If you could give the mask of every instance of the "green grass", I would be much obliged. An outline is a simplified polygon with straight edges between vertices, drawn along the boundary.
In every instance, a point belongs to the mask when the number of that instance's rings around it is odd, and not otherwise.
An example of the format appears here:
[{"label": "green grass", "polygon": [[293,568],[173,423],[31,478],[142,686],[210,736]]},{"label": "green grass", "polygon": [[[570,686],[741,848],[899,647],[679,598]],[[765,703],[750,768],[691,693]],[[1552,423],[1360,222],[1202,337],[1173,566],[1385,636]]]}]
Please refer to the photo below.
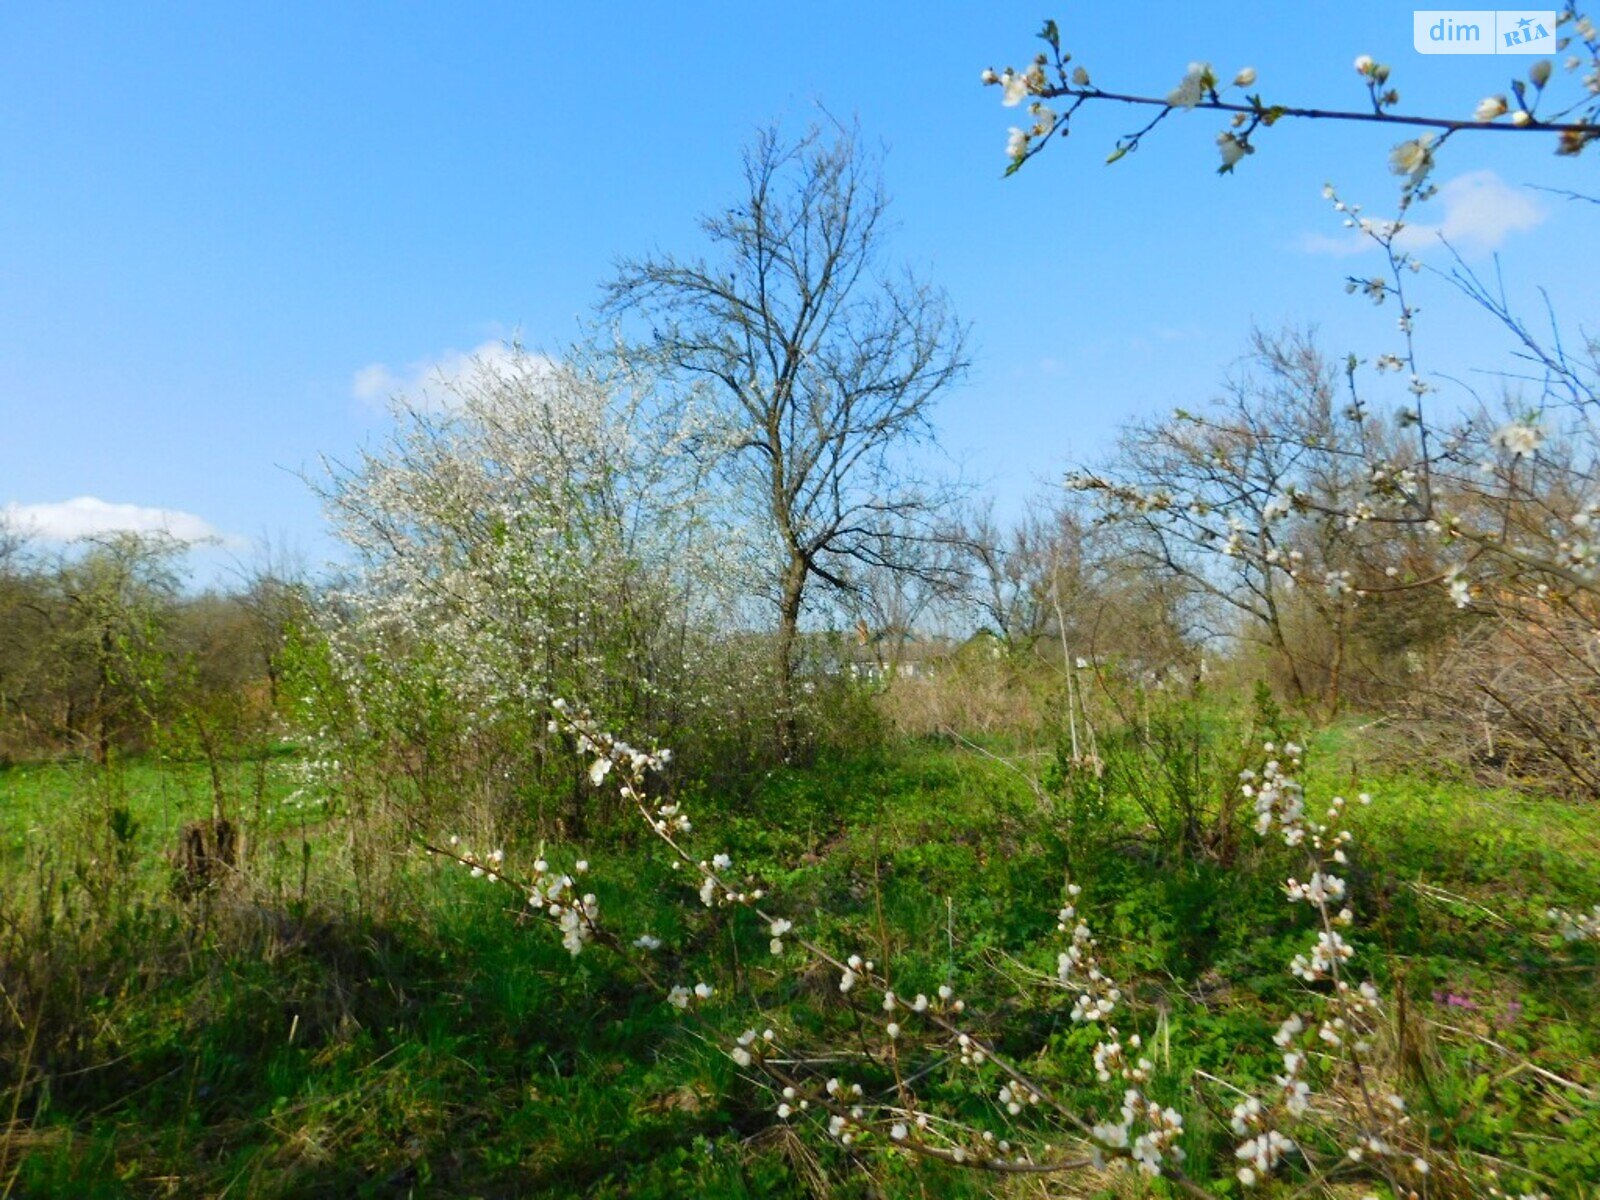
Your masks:
[{"label": "green grass", "polygon": [[[33,895],[50,862],[63,895],[50,937],[31,944],[55,1040],[29,1049],[17,1028],[0,1045],[8,1065],[29,1067],[16,1122],[1,1151],[12,1196],[619,1196],[984,1195],[986,1181],[933,1165],[889,1164],[870,1177],[815,1136],[797,1141],[776,1128],[771,1101],[719,1050],[742,1028],[762,1021],[828,1038],[851,1025],[833,982],[777,969],[753,918],[662,899],[691,892],[648,845],[633,837],[584,845],[606,923],[628,939],[649,930],[668,942],[658,966],[673,981],[713,981],[717,997],[694,1017],[679,1017],[603,948],[572,959],[546,930],[519,922],[511,893],[388,842],[354,856],[341,819],[309,827],[307,888],[300,890],[300,811],[276,808],[295,788],[292,761],[267,763],[260,815],[241,804],[252,854],[246,886],[198,905],[173,898],[162,856],[183,822],[210,814],[210,779],[196,766],[130,763],[110,778],[81,768],[31,767],[0,770],[0,878],[12,897]],[[1195,1070],[1247,1082],[1258,1048],[1296,997],[1286,968],[1308,925],[1280,896],[1286,859],[1248,839],[1235,862],[1163,859],[1129,815],[1093,855],[1063,836],[1063,816],[1008,769],[959,748],[909,745],[774,774],[752,801],[720,816],[707,798],[691,799],[704,852],[725,848],[825,943],[894,962],[897,977],[927,991],[950,979],[1013,1053],[1084,1101],[1105,1107],[1110,1090],[1084,1084],[1087,1043],[1058,1007],[1019,1004],[1018,972],[1054,967],[1054,918],[1069,857],[1115,968],[1150,1014],[1163,1011],[1159,1083],[1190,1116],[1190,1160],[1229,1187],[1231,1144],[1221,1099],[1194,1091]],[[1543,910],[1600,900],[1600,823],[1585,809],[1391,773],[1362,780],[1376,802],[1359,813],[1353,871],[1364,967],[1432,1022],[1416,1057],[1424,1120],[1442,1145],[1510,1157],[1549,1179],[1552,1195],[1580,1195],[1600,1173],[1600,1109],[1532,1068],[1600,1089],[1600,959],[1552,939]],[[128,855],[132,883],[102,895],[69,883],[119,806],[137,823]],[[927,1087],[959,1111],[984,1111],[985,1087],[962,1077]],[[1314,784],[1349,785],[1348,746],[1334,738],[1315,767]],[[229,785],[253,796],[254,767],[240,763]],[[531,859],[534,846],[512,844],[510,863]]]},{"label": "green grass", "polygon": [[[98,834],[109,830],[113,813],[122,808],[132,820],[130,841],[134,860],[144,865],[158,862],[163,851],[171,849],[183,825],[212,816],[214,787],[206,764],[190,761],[163,762],[143,757],[117,763],[107,770],[81,760],[0,765],[0,880],[25,872],[29,855],[45,839]],[[226,817],[262,830],[280,829],[298,821],[302,812],[315,816],[315,804],[301,796],[293,753],[287,748],[266,758],[223,762],[218,767],[229,806]]]}]

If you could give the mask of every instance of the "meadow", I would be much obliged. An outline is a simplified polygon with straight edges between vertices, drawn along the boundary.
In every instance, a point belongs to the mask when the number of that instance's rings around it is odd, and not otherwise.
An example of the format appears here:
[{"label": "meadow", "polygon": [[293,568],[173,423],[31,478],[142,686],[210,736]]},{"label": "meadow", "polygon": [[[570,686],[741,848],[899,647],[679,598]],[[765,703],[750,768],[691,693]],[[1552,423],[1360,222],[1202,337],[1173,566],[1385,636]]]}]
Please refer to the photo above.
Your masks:
[{"label": "meadow", "polygon": [[[751,1020],[831,1034],[847,1058],[860,1029],[827,973],[774,966],[759,922],[735,908],[701,923],[664,908],[660,896],[687,887],[648,840],[613,830],[574,850],[596,859],[592,883],[609,924],[654,929],[668,942],[676,975],[713,983],[713,1000],[681,1015],[604,948],[573,959],[546,930],[523,919],[517,896],[339,810],[294,806],[300,774],[294,749],[227,767],[245,838],[237,877],[185,898],[172,853],[180,826],[211,813],[212,783],[203,763],[133,759],[108,765],[13,765],[0,771],[7,964],[39,1005],[27,1014],[0,1152],[7,1196],[485,1196],[1118,1195],[1167,1186],[1116,1173],[1000,1182],[934,1162],[880,1157],[818,1142],[774,1118],[771,1089],[724,1050]],[[1112,1093],[1080,1070],[1089,1043],[1060,1005],[1036,1004],[1029,981],[1053,973],[1056,907],[1069,870],[1115,967],[1146,1016],[1162,1092],[1190,1113],[1183,1140],[1191,1175],[1223,1195],[1235,1191],[1230,1089],[1259,1083],[1248,1047],[1268,1035],[1298,986],[1285,972],[1308,923],[1282,900],[1283,852],[1243,834],[1222,854],[1183,853],[1153,826],[1169,762],[1107,750],[1154,790],[1088,814],[1046,746],[887,737],[880,745],[772,771],[750,797],[718,817],[725,844],[827,943],[870,946],[902,976],[957,987],[997,1045],[1087,1106]],[[1600,893],[1600,832],[1585,806],[1482,787],[1456,773],[1398,767],[1369,731],[1354,721],[1322,730],[1311,751],[1310,789],[1359,785],[1375,798],[1358,816],[1351,879],[1359,899],[1365,969],[1392,995],[1377,1057],[1406,1084],[1427,1142],[1440,1156],[1519,1166],[1556,1196],[1590,1195],[1600,1171],[1600,954],[1553,936],[1544,912]],[[995,1103],[974,1078],[939,1082],[941,1100],[981,1121]],[[508,865],[534,857],[538,845],[509,841]]]}]

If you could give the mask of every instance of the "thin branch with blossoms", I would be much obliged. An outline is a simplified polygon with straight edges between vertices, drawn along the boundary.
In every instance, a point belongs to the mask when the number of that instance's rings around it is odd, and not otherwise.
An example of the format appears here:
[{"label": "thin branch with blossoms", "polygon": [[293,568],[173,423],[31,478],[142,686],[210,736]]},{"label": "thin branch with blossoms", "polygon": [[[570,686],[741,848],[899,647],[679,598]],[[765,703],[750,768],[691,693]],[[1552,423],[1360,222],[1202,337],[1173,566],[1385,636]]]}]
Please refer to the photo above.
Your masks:
[{"label": "thin branch with blossoms", "polygon": [[[701,855],[696,844],[705,834],[658,781],[671,764],[670,751],[638,748],[605,730],[591,713],[558,700],[551,704],[549,732],[579,754],[590,785],[612,790],[646,822],[703,908],[745,909],[760,922],[774,957],[796,967],[799,953],[831,973],[856,1028],[851,1051],[810,1052],[777,1021],[745,1029],[722,1047],[747,1080],[769,1091],[777,1121],[804,1125],[849,1155],[901,1154],[992,1175],[1032,1178],[1124,1164],[1196,1198],[1212,1194],[1183,1170],[1184,1116],[1151,1093],[1155,1067],[1140,1035],[1119,1030],[1131,1002],[1104,962],[1075,885],[1069,885],[1056,923],[1065,940],[1054,974],[1039,981],[1067,998],[1061,1010],[1075,1025],[1097,1032],[1081,1083],[1115,1086],[1122,1098],[1102,1119],[1086,1115],[1070,1073],[1042,1080],[1036,1068],[998,1051],[999,1025],[970,1009],[949,984],[918,992],[886,962],[833,950],[781,913],[758,878],[740,873],[726,850]],[[1310,1004],[1286,1015],[1265,1052],[1283,1060],[1266,1092],[1251,1096],[1227,1081],[1238,1177],[1253,1187],[1279,1176],[1337,1186],[1351,1180],[1379,1179],[1396,1196],[1424,1196],[1466,1178],[1457,1162],[1435,1154],[1370,1049],[1384,1009],[1375,987],[1350,975],[1348,888],[1338,873],[1351,844],[1338,798],[1318,820],[1298,780],[1300,748],[1289,745],[1241,783],[1257,810],[1258,830],[1307,855],[1307,869],[1286,880],[1286,897],[1314,912],[1313,941],[1289,966]],[[673,1008],[687,1011],[712,999],[718,990],[705,980],[674,983],[658,969],[662,942],[648,933],[630,942],[604,927],[595,897],[578,893],[586,862],[556,869],[542,848],[526,879],[512,873],[502,852],[478,853],[454,840],[424,848],[491,884],[510,887],[530,898],[522,913],[546,922],[575,955],[596,944],[640,965],[639,976]],[[972,1081],[989,1099],[993,1118],[975,1117],[930,1097],[928,1078],[941,1074]],[[1565,920],[1584,937],[1600,928],[1597,915]]]},{"label": "thin branch with blossoms", "polygon": [[[1181,1171],[1182,1151],[1174,1142],[1182,1130],[1182,1117],[1129,1086],[1119,1122],[1090,1123],[988,1043],[962,1027],[966,1004],[947,986],[906,999],[873,961],[858,954],[841,956],[796,933],[793,921],[762,908],[765,890],[748,882],[730,882],[731,858],[725,852],[699,859],[679,840],[693,828],[680,803],[651,797],[647,775],[666,766],[670,752],[642,752],[602,728],[591,715],[558,699],[552,703],[552,725],[572,737],[578,753],[589,759],[589,778],[598,788],[616,771],[622,778],[613,783],[672,854],[673,869],[689,868],[699,877],[698,895],[705,907],[744,906],[770,930],[772,954],[781,955],[789,938],[810,957],[837,972],[839,994],[883,1034],[868,1059],[891,1068],[898,1104],[875,1106],[862,1102],[862,1087],[834,1075],[820,1083],[795,1077],[781,1069],[785,1049],[775,1029],[745,1030],[728,1052],[739,1067],[756,1067],[773,1080],[781,1121],[810,1110],[827,1113],[826,1134],[844,1147],[871,1137],[894,1149],[978,1170],[1028,1174],[1072,1172],[1116,1158],[1132,1160],[1147,1174],[1161,1174],[1195,1197],[1209,1195]],[[994,1133],[923,1113],[899,1070],[899,1055],[919,1034],[934,1040],[966,1068],[988,1065],[1005,1079],[997,1093],[1006,1114],[1016,1118],[1027,1107],[1048,1106],[1095,1149],[1089,1155],[1038,1158]],[[1091,986],[1100,989],[1098,1004],[1075,1007],[1075,1020],[1102,1019],[1119,994],[1095,968],[1087,968]],[[1078,925],[1074,954],[1062,954],[1062,983],[1070,980],[1068,963],[1080,962],[1087,926]],[[1150,1065],[1118,1067],[1133,1086],[1145,1079]],[[668,999],[684,1009],[691,992],[675,985]],[[881,998],[876,1008],[858,1003],[867,993]],[[1075,912],[1062,909],[1062,929]]]},{"label": "thin branch with blossoms", "polygon": [[[1077,1172],[1124,1162],[1197,1198],[1213,1194],[1183,1171],[1183,1117],[1146,1090],[1155,1069],[1138,1034],[1123,1035],[1112,1021],[1128,1001],[1100,958],[1097,938],[1079,910],[1080,888],[1070,884],[1056,924],[1067,940],[1049,984],[1070,997],[1070,1021],[1099,1032],[1092,1056],[1093,1078],[1122,1087],[1122,1100],[1112,1119],[1092,1121],[973,1029],[978,1018],[947,983],[930,994],[910,991],[870,958],[834,953],[768,907],[766,891],[749,877],[739,879],[726,852],[698,858],[685,842],[693,826],[679,802],[656,796],[649,778],[668,765],[669,753],[639,750],[604,730],[589,713],[556,700],[551,722],[586,760],[591,784],[616,787],[670,852],[673,866],[700,880],[695,894],[706,908],[746,908],[767,928],[775,958],[793,947],[837,975],[837,990],[857,1021],[858,1052],[813,1054],[791,1046],[775,1027],[744,1029],[725,1052],[772,1094],[778,1121],[813,1123],[824,1138],[852,1155],[876,1149],[997,1175],[1033,1176]],[[1412,1127],[1405,1103],[1370,1061],[1376,1019],[1384,1009],[1371,982],[1352,983],[1347,966],[1355,951],[1344,932],[1354,921],[1337,868],[1345,865],[1352,835],[1341,826],[1346,802],[1336,796],[1318,820],[1298,780],[1300,747],[1268,744],[1264,769],[1244,772],[1240,788],[1256,809],[1257,831],[1307,855],[1308,873],[1285,882],[1287,901],[1307,904],[1316,915],[1315,941],[1288,968],[1306,987],[1314,1015],[1289,1014],[1271,1040],[1284,1065],[1265,1099],[1247,1094],[1231,1109],[1240,1181],[1260,1185],[1296,1156],[1321,1181],[1377,1175],[1397,1197],[1423,1197],[1434,1172],[1424,1136]],[[963,1071],[993,1087],[996,1129],[930,1107],[918,1095],[916,1083],[943,1069]],[[504,881],[504,856],[433,847],[484,878]],[[627,947],[597,927],[598,907],[585,899],[586,939],[601,941],[624,953],[660,950],[660,941],[644,937]],[[671,985],[663,999],[684,1010],[713,996],[712,985]],[[553,873],[541,855],[539,877],[554,879],[562,904],[570,904],[571,877]],[[1052,1130],[1084,1148],[1063,1153],[1033,1144]],[[1317,1161],[1309,1147],[1331,1135],[1342,1150],[1331,1162]],[[890,1080],[882,1091],[864,1085],[875,1071]],[[837,1066],[855,1062],[854,1079]],[[647,971],[643,974],[659,992],[663,984]]]},{"label": "thin branch with blossoms", "polygon": [[[1159,110],[1145,125],[1118,138],[1107,162],[1115,162],[1140,147],[1144,138],[1173,113],[1194,110],[1229,114],[1229,126],[1215,138],[1222,161],[1219,171],[1227,174],[1256,149],[1255,134],[1285,119],[1368,123],[1442,131],[1442,138],[1465,132],[1540,133],[1557,135],[1557,154],[1576,155],[1600,135],[1600,39],[1590,18],[1569,8],[1557,17],[1557,30],[1568,30],[1554,40],[1557,51],[1584,49],[1587,57],[1572,52],[1565,61],[1568,74],[1587,66],[1577,96],[1565,102],[1546,95],[1554,71],[1549,60],[1538,60],[1526,80],[1512,80],[1509,99],[1503,95],[1486,97],[1475,106],[1471,118],[1397,112],[1400,92],[1389,84],[1393,68],[1362,54],[1353,63],[1368,92],[1368,108],[1355,110],[1267,102],[1259,91],[1251,93],[1259,75],[1253,67],[1244,67],[1225,85],[1209,62],[1193,62],[1175,88],[1162,95],[1107,90],[1095,84],[1084,65],[1071,66],[1073,54],[1062,47],[1059,26],[1049,19],[1038,36],[1048,46],[1025,68],[984,69],[981,82],[1001,89],[1003,105],[1014,107],[1028,100],[1032,125],[1010,129],[1006,150],[1011,174],[1044,149],[1053,137],[1066,137],[1079,110],[1088,104],[1103,103]],[[1435,135],[1430,133],[1412,141],[1425,147]],[[1058,114],[1050,101],[1066,101],[1066,110]]]},{"label": "thin branch with blossoms", "polygon": [[[1328,984],[1332,991],[1310,993],[1324,1015],[1309,1020],[1294,1012],[1281,1024],[1273,1040],[1283,1052],[1284,1073],[1275,1079],[1280,1091],[1265,1103],[1251,1096],[1233,1107],[1232,1128],[1245,1139],[1237,1148],[1240,1181],[1251,1187],[1276,1170],[1288,1154],[1305,1148],[1280,1131],[1283,1123],[1303,1120],[1311,1111],[1312,1088],[1303,1075],[1312,1055],[1321,1054],[1329,1064],[1324,1073],[1332,1083],[1343,1070],[1353,1081],[1359,1104],[1339,1103],[1330,1115],[1350,1129],[1345,1157],[1349,1163],[1372,1162],[1396,1196],[1418,1196],[1432,1167],[1423,1155],[1403,1150],[1409,1121],[1404,1100],[1394,1091],[1378,1096],[1375,1074],[1368,1060],[1374,1018],[1382,1009],[1377,989],[1369,980],[1352,987],[1345,969],[1356,951],[1341,931],[1354,924],[1345,880],[1333,871],[1347,863],[1352,834],[1341,826],[1347,801],[1335,795],[1321,820],[1314,817],[1296,774],[1302,763],[1300,746],[1289,742],[1278,757],[1269,758],[1259,775],[1247,770],[1240,787],[1254,803],[1259,836],[1278,835],[1286,846],[1304,851],[1310,875],[1303,881],[1291,876],[1284,887],[1290,904],[1309,904],[1316,916],[1316,942],[1289,965],[1291,973],[1308,985]],[[1278,748],[1269,742],[1264,749],[1272,755]]]},{"label": "thin branch with blossoms", "polygon": [[[837,1056],[804,1055],[788,1047],[775,1029],[746,1029],[727,1051],[737,1066],[758,1069],[779,1101],[775,1108],[780,1120],[816,1114],[828,1138],[844,1148],[870,1143],[944,1163],[993,1173],[1035,1175],[1078,1171],[1120,1160],[1135,1164],[1144,1175],[1165,1177],[1189,1196],[1211,1195],[1181,1171],[1182,1115],[1148,1097],[1141,1088],[1153,1066],[1146,1060],[1128,1061],[1116,1030],[1108,1027],[1095,1055],[1096,1071],[1104,1081],[1118,1075],[1126,1084],[1118,1120],[1092,1122],[1054,1096],[1049,1088],[970,1029],[973,1017],[948,983],[929,993],[899,991],[887,972],[860,954],[839,955],[798,932],[794,922],[763,907],[767,892],[750,879],[736,880],[728,853],[697,858],[682,841],[694,827],[679,802],[654,796],[648,778],[668,766],[671,752],[640,750],[603,729],[590,714],[559,699],[552,702],[551,727],[571,738],[593,786],[614,786],[671,853],[670,865],[698,877],[697,897],[706,908],[736,906],[750,911],[766,928],[774,957],[792,945],[838,974],[838,991],[873,1036],[863,1047],[861,1062],[888,1070],[892,1102],[869,1101],[862,1085],[835,1074],[824,1078],[793,1073],[794,1064],[837,1061]],[[911,1084],[944,1061],[998,1075],[997,1110],[1008,1123],[1033,1109],[1051,1112],[1087,1150],[1062,1156],[1046,1147],[1042,1156],[1012,1138],[922,1108]],[[1104,1023],[1122,996],[1095,961],[1092,936],[1070,903],[1060,914],[1060,929],[1071,932],[1072,945],[1060,955],[1059,984],[1075,991],[1074,1021]],[[571,877],[551,871],[541,856],[537,877],[553,883],[520,885],[531,897],[543,897],[543,915],[552,916],[574,954],[590,941],[601,941],[625,955],[660,949],[659,940],[646,936],[627,946],[598,927],[598,903],[588,896],[573,904]],[[447,856],[492,882],[509,882],[499,852],[482,859],[468,852],[429,845],[430,852]],[[712,998],[712,985],[670,985],[663,998],[679,1010]],[[934,1066],[909,1076],[901,1070],[901,1056],[912,1048],[934,1051]],[[659,992],[661,985],[647,970],[641,972]],[[548,888],[558,888],[552,915]],[[1141,1045],[1134,1035],[1126,1049]]]},{"label": "thin branch with blossoms", "polygon": [[[598,897],[593,893],[579,893],[574,874],[583,876],[588,870],[588,861],[578,859],[571,874],[554,869],[541,852],[532,864],[532,879],[520,879],[506,872],[504,851],[496,849],[480,856],[461,844],[459,837],[452,835],[443,847],[423,838],[418,843],[429,856],[451,861],[467,869],[472,878],[484,878],[490,884],[504,884],[526,896],[527,912],[552,925],[560,932],[563,946],[575,958],[592,942],[599,942],[619,951],[623,948],[614,935],[600,924]],[[641,972],[652,986],[658,986],[656,977],[641,963]]]}]

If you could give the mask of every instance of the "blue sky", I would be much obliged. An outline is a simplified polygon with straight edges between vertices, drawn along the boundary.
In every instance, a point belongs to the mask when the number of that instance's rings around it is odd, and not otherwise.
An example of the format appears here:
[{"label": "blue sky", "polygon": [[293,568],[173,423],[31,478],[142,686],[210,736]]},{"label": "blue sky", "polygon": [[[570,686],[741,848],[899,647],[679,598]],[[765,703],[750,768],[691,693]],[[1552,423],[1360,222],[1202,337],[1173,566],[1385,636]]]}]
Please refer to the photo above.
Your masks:
[{"label": "blue sky", "polygon": [[[1102,453],[1121,418],[1209,397],[1255,323],[1317,322],[1335,352],[1389,350],[1394,315],[1343,295],[1342,278],[1372,260],[1336,252],[1342,230],[1319,193],[1328,178],[1379,215],[1396,192],[1384,162],[1395,132],[1372,127],[1279,126],[1232,178],[1216,176],[1215,116],[1175,115],[1142,151],[1109,168],[1102,161],[1129,113],[1089,111],[1071,136],[1009,181],[1001,178],[1010,112],[977,83],[980,68],[1025,62],[1045,9],[1031,4],[585,5],[11,4],[0,12],[0,506],[48,516],[56,528],[140,520],[160,508],[227,535],[233,548],[264,536],[299,547],[314,566],[333,552],[301,473],[381,437],[385,418],[358,382],[396,379],[517,331],[530,346],[557,349],[574,335],[618,256],[697,247],[696,215],[737,197],[739,148],[757,125],[777,118],[799,130],[823,104],[887,146],[886,175],[898,222],[893,251],[947,288],[976,335],[976,369],[938,413],[943,447],[1009,509],[1072,461]],[[1350,62],[1361,52],[1393,64],[1406,109],[1465,115],[1531,59],[1420,56],[1411,48],[1411,9],[1384,3],[1118,5],[1056,4],[1065,42],[1102,86],[1164,94],[1194,58],[1211,60],[1223,76],[1252,64],[1268,100],[1359,108],[1363,94]],[[1481,267],[1498,244],[1511,293],[1525,300],[1542,284],[1574,325],[1597,310],[1585,207],[1527,190],[1526,184],[1592,191],[1593,160],[1557,160],[1546,140],[1483,134],[1452,145],[1439,179],[1465,179],[1418,218],[1449,226]],[[1436,286],[1425,301],[1422,348],[1434,368],[1459,375],[1505,362],[1489,326]]]}]

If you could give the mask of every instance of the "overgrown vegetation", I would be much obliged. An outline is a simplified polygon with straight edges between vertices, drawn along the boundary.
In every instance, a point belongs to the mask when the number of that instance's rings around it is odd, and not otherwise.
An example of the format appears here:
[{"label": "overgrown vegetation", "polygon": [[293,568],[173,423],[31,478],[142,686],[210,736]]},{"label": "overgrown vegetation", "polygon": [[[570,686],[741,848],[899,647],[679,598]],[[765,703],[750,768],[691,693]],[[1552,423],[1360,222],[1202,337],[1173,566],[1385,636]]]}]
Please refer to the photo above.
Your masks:
[{"label": "overgrown vegetation", "polygon": [[[545,931],[520,924],[501,890],[416,852],[378,861],[372,824],[294,807],[295,761],[266,761],[263,806],[246,821],[247,867],[227,882],[185,899],[163,854],[182,821],[210,812],[208,773],[194,763],[113,768],[9,767],[0,777],[6,798],[6,1059],[14,1068],[5,1170],[14,1195],[370,1195],[443,1194],[742,1195],[987,1193],[939,1163],[867,1164],[772,1123],[770,1098],[723,1051],[752,1017],[848,1039],[854,1023],[830,976],[773,967],[764,930],[735,910],[703,923],[662,912],[655,895],[675,881],[648,848],[609,836],[582,844],[607,924],[668,939],[674,975],[712,983],[715,997],[688,1018],[634,983],[627,963],[601,948],[574,961]],[[948,742],[905,743],[779,771],[720,819],[730,852],[818,922],[810,936],[892,956],[902,977],[953,984],[1006,1052],[1031,1061],[1086,1106],[1104,1102],[1103,1088],[1079,1073],[1087,1047],[1062,1010],[1017,1008],[1032,975],[1054,972],[1055,920],[1036,898],[1058,891],[1064,869],[1084,883],[1110,964],[1160,1020],[1158,1063],[1192,1116],[1184,1141],[1197,1179],[1232,1175],[1228,1085],[1252,1085],[1243,1048],[1267,1034],[1295,989],[1283,970],[1305,927],[1281,901],[1282,853],[1239,839],[1229,857],[1185,847],[1186,785],[1198,736],[1202,756],[1246,754],[1232,711],[1204,701],[1155,715],[1166,733],[1101,739],[1111,788],[1089,796],[1065,783],[1040,795],[1008,766]],[[1599,957],[1548,934],[1542,913],[1600,892],[1600,839],[1587,809],[1399,772],[1377,761],[1362,730],[1330,729],[1316,752],[1323,780],[1358,773],[1383,800],[1362,814],[1356,866],[1375,977],[1399,998],[1382,1029],[1382,1057],[1428,1098],[1413,1114],[1442,1156],[1513,1155],[1553,1194],[1583,1195],[1600,1153],[1593,1093],[1600,1083]],[[973,1081],[949,1080],[938,1095],[959,1113],[986,1120],[993,1096]],[[505,840],[508,860],[531,860],[539,846],[527,836]]]},{"label": "overgrown vegetation", "polygon": [[[1388,272],[1352,288],[1400,309],[1401,342],[1373,367],[1410,376],[1396,397],[1298,331],[1260,332],[1219,403],[1129,423],[1122,445],[1012,527],[918,482],[904,457],[937,390],[964,370],[963,330],[925,284],[874,281],[885,201],[849,130],[756,142],[741,203],[706,224],[734,271],[661,255],[626,268],[611,292],[610,342],[486,363],[444,404],[397,397],[392,439],[317,484],[352,557],[342,577],[309,582],[266,571],[231,595],[185,593],[175,544],[127,535],[48,554],[9,533],[0,551],[0,938],[0,1196],[795,1195],[1281,1195],[1423,1197],[1594,1195],[1600,1163],[1600,848],[1597,793],[1596,344],[1541,343],[1465,269],[1454,278],[1538,366],[1538,391],[1437,422],[1411,340],[1413,256],[1399,235],[1443,141],[1402,144],[1400,221],[1364,225]],[[1112,99],[1069,70],[1053,23],[1033,67],[991,77],[1038,122],[1011,139],[1017,168],[1058,128],[1044,98]],[[1163,106],[1238,113],[1222,155],[1231,171],[1274,109],[1222,101],[1210,66],[1198,63]],[[1362,60],[1378,120],[1387,120],[1386,69]]]}]

